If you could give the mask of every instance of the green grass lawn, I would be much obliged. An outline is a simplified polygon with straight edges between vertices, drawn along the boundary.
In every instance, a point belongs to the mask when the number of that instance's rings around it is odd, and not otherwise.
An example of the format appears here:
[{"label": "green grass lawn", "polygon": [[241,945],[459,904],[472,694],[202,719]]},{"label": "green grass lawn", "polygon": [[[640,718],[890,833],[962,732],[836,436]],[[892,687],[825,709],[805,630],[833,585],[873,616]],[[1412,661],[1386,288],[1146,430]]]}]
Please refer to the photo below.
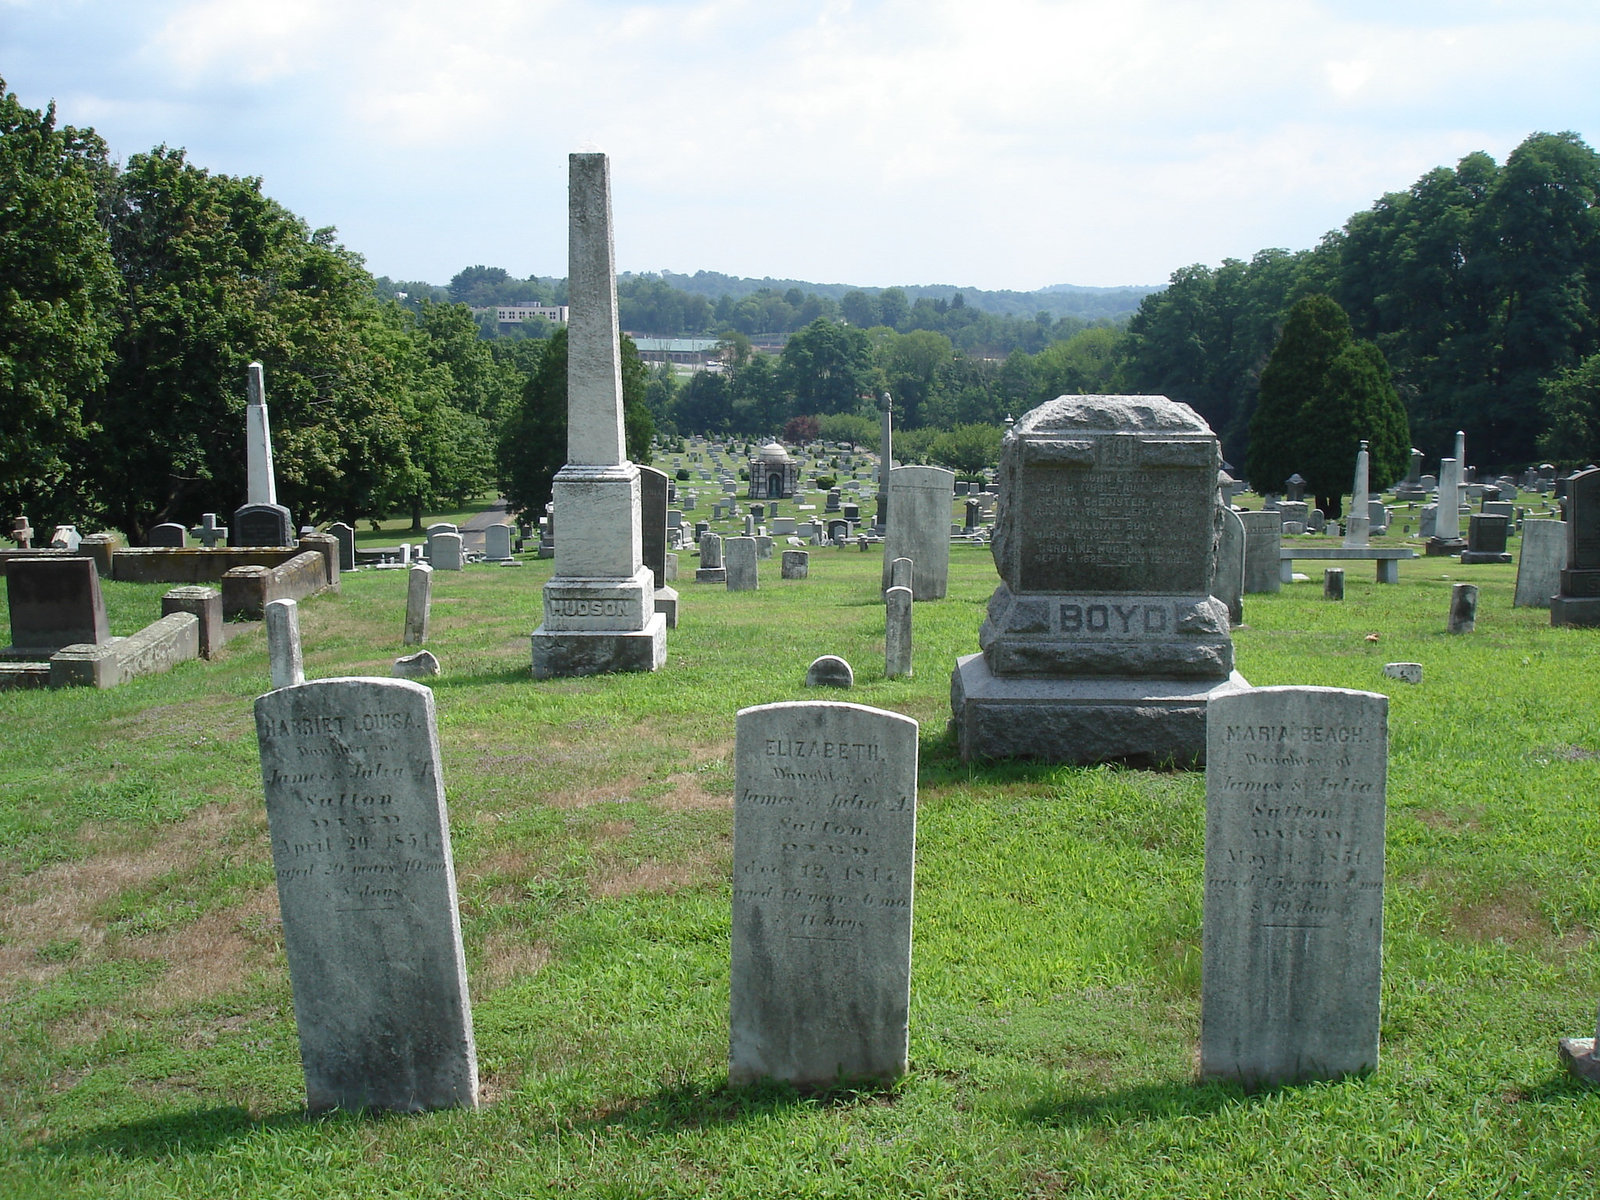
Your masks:
[{"label": "green grass lawn", "polygon": [[[543,682],[529,678],[529,643],[550,561],[436,574],[430,648],[444,664],[436,694],[485,1104],[479,1113],[306,1118],[250,708],[269,681],[263,633],[241,631],[222,656],[107,691],[0,692],[0,1196],[24,1197],[1027,1196],[1594,1196],[1600,1174],[1600,1091],[1568,1080],[1556,1063],[1556,1039],[1592,1032],[1599,985],[1600,632],[1550,629],[1547,611],[1511,608],[1515,567],[1403,561],[1398,586],[1375,585],[1369,564],[1348,564],[1345,602],[1321,599],[1321,577],[1246,601],[1237,665],[1251,683],[1362,687],[1391,695],[1382,1063],[1368,1078],[1255,1093],[1196,1081],[1204,786],[1202,774],[959,762],[946,729],[953,659],[973,650],[995,575],[987,550],[954,548],[949,599],[917,606],[915,676],[885,680],[878,551],[812,549],[810,580],[780,581],[774,558],[754,594],[680,580],[681,618],[658,674]],[[738,707],[803,697],[806,665],[820,653],[841,653],[857,670],[851,700],[908,714],[922,723],[910,1075],[892,1090],[802,1096],[779,1086],[730,1091],[726,1077],[733,726]],[[365,570],[300,609],[307,677],[387,673],[401,647],[406,573]],[[164,585],[109,585],[113,632],[129,632],[157,612]],[[1452,581],[1481,586],[1476,634],[1444,633]],[[1421,687],[1384,679],[1383,663],[1421,661]]]}]

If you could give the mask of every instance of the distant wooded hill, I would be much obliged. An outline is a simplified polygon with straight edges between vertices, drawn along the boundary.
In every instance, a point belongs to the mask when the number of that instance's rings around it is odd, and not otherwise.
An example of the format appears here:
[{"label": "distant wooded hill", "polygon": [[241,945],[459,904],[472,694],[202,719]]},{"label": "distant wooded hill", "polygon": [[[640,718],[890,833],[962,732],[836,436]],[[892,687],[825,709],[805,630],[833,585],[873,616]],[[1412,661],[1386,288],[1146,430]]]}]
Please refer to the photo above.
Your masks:
[{"label": "distant wooded hill", "polygon": [[967,306],[996,315],[1033,317],[1045,311],[1055,318],[1070,316],[1089,321],[1102,320],[1121,321],[1133,315],[1144,296],[1162,290],[1157,286],[1091,287],[1063,283],[1028,292],[1005,290],[995,291],[941,284],[878,289],[849,284],[822,284],[789,279],[735,277],[716,272],[698,271],[691,275],[662,271],[658,277],[674,288],[715,301],[726,295],[737,301],[760,291],[786,292],[791,288],[841,301],[853,291],[876,297],[887,291],[899,291],[911,305],[920,299],[950,303],[959,294]]}]

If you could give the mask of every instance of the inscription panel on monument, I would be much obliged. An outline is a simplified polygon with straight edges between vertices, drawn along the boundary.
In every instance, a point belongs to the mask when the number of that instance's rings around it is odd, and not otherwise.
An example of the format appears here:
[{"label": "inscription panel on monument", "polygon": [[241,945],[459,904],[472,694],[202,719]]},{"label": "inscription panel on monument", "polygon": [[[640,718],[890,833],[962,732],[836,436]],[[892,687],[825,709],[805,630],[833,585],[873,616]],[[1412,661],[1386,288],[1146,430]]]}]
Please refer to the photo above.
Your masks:
[{"label": "inscription panel on monument", "polygon": [[1207,785],[1201,1046],[1202,1074],[1264,1083],[1331,1078],[1377,1066],[1383,903],[1387,698],[1378,694],[1326,688],[1275,687],[1212,699],[1207,713]]},{"label": "inscription panel on monument", "polygon": [[1048,591],[1204,593],[1210,580],[1205,548],[1211,546],[1215,499],[1215,471],[1210,443],[1155,443],[1133,436],[1101,435],[1087,441],[1093,456],[1054,457],[1030,452],[1022,471],[1023,518],[1020,522],[1020,591]]},{"label": "inscription panel on monument", "polygon": [[896,1077],[906,1069],[916,796],[917,723],[909,718],[859,705],[800,701],[741,710],[737,722],[733,890],[730,1076],[738,1083],[769,1076],[798,1083],[824,1083],[843,1076]]},{"label": "inscription panel on monument", "polygon": [[274,863],[309,1101],[312,1109],[369,1107],[406,1111],[476,1104],[476,1067],[432,696],[427,688],[402,680],[326,679],[277,690],[257,699],[255,713]]}]

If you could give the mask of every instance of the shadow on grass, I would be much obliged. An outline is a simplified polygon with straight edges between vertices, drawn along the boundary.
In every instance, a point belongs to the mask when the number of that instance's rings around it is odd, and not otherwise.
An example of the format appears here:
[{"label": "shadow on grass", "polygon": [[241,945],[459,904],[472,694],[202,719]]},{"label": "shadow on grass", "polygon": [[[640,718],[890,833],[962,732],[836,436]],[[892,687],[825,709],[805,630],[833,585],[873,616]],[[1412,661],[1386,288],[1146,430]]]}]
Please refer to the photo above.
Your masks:
[{"label": "shadow on grass", "polygon": [[435,677],[417,680],[435,691],[500,684],[524,684],[533,682],[530,665],[524,664],[517,666],[471,672],[452,672]]},{"label": "shadow on grass", "polygon": [[897,1085],[864,1082],[814,1090],[801,1090],[791,1085],[768,1080],[746,1086],[733,1086],[725,1080],[715,1085],[693,1082],[662,1086],[651,1096],[622,1101],[585,1122],[573,1122],[573,1127],[601,1128],[622,1127],[644,1133],[664,1133],[739,1122],[801,1108],[845,1108],[883,1106],[894,1103],[900,1093]]},{"label": "shadow on grass", "polygon": [[29,1151],[34,1158],[101,1156],[124,1159],[157,1159],[214,1152],[260,1129],[291,1128],[316,1120],[345,1120],[365,1118],[343,1113],[325,1118],[310,1118],[303,1108],[259,1118],[253,1117],[247,1109],[235,1106],[197,1109],[108,1126],[38,1143]]},{"label": "shadow on grass", "polygon": [[1176,1117],[1208,1117],[1226,1108],[1259,1104],[1285,1089],[1277,1088],[1248,1091],[1236,1084],[1171,1082],[1145,1085],[1109,1092],[1089,1090],[1061,1094],[1039,1100],[1018,1112],[1018,1122],[1055,1128],[1104,1127],[1124,1124],[1130,1121],[1164,1120]]}]

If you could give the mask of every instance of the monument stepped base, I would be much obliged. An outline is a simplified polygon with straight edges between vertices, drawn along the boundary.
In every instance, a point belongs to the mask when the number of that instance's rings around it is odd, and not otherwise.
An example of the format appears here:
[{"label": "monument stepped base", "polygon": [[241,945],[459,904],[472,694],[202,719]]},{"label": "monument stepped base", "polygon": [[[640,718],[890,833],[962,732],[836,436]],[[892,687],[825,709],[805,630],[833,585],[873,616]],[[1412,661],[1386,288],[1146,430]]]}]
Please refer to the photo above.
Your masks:
[{"label": "monument stepped base", "polygon": [[1550,603],[1551,625],[1558,627],[1600,627],[1600,597],[1579,597],[1558,595],[1552,597]]},{"label": "monument stepped base", "polygon": [[540,679],[622,672],[655,671],[665,664],[667,618],[659,612],[652,615],[642,630],[629,632],[537,629],[532,636],[532,675]]},{"label": "monument stepped base", "polygon": [[1036,679],[995,676],[981,653],[960,657],[951,679],[952,720],[962,758],[1028,758],[1057,763],[1088,764],[1111,761],[1146,767],[1203,765],[1206,745],[1206,705],[1209,697],[1248,690],[1248,682],[1236,670],[1225,680],[1202,680],[1089,677]]}]

